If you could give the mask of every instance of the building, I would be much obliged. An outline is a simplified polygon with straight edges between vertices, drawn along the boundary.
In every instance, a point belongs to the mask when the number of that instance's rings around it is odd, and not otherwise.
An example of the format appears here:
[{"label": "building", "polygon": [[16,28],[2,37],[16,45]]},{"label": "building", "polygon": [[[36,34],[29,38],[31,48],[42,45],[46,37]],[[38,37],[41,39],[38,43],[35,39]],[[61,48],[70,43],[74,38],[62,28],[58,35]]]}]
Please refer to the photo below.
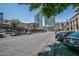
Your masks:
[{"label": "building", "polygon": [[43,23],[42,20],[43,22],[42,16],[43,18],[42,14],[36,14],[35,17],[35,23],[38,23],[40,29],[44,28],[43,27]]},{"label": "building", "polygon": [[5,19],[3,19],[3,12],[0,12],[0,32],[10,32],[12,28],[11,29],[10,21]]},{"label": "building", "polygon": [[79,13],[75,14],[71,19],[70,17],[69,21],[67,21],[64,23],[65,22],[61,23],[56,23],[56,25],[54,29],[55,30],[60,31],[58,30],[70,31],[78,32],[79,30]]},{"label": "building", "polygon": [[[15,31],[26,32],[29,30],[31,30],[35,31],[39,30],[39,24],[35,22],[33,23],[22,23],[18,24],[18,25],[15,29]],[[13,28],[11,24],[11,20],[9,20],[3,19],[3,12],[0,12],[0,32],[9,32],[7,33],[12,32],[13,32]]]},{"label": "building", "polygon": [[45,26],[47,30],[48,31],[52,31],[55,26],[55,18],[56,17],[52,16],[50,18],[45,20]]},{"label": "building", "polygon": [[[39,24],[37,23],[21,23],[16,27],[16,31],[27,32],[29,30],[36,30],[34,31],[39,30]],[[11,20],[2,19],[4,20],[2,21],[0,21],[0,32],[9,32],[7,33],[12,32]]]},{"label": "building", "polygon": [[[35,15],[35,22],[37,22],[39,24],[39,27],[40,29],[44,29],[48,31],[52,31],[53,27],[55,26],[55,17],[53,16],[50,17],[50,18],[44,17],[42,14],[37,14],[37,15]],[[45,21],[43,22],[43,21]],[[45,23],[45,24],[44,23]],[[44,24],[44,25],[43,24]]]},{"label": "building", "polygon": [[57,22],[56,21],[55,26],[53,30],[56,31],[65,31],[65,27],[67,23],[65,22]]},{"label": "building", "polygon": [[29,26],[28,30],[30,30],[34,32],[38,32],[40,28],[39,29],[39,24],[34,22],[32,23],[28,23],[28,28]]},{"label": "building", "polygon": [[17,27],[16,29],[19,31],[24,32],[24,33],[28,31],[29,27],[27,23],[20,23]]},{"label": "building", "polygon": [[[69,19],[68,24],[66,26],[66,31],[76,31],[75,32],[79,31],[79,13],[77,13],[77,14],[73,16],[73,17]],[[69,30],[67,30],[67,29],[68,29]]]},{"label": "building", "polygon": [[2,22],[3,18],[3,13],[4,12],[0,11],[0,19]]},{"label": "building", "polygon": [[11,32],[12,30],[12,26],[11,28],[10,21],[9,20],[3,19],[3,22],[1,19],[0,24],[0,32]]}]

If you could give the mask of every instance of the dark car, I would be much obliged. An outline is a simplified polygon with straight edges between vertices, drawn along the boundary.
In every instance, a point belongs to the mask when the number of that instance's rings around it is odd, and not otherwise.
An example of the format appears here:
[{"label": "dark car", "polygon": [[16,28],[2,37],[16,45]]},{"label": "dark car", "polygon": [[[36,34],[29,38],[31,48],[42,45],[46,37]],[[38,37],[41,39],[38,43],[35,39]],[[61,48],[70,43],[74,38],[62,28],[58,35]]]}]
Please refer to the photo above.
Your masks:
[{"label": "dark car", "polygon": [[56,34],[55,38],[59,40],[59,41],[63,40],[64,36],[66,33],[67,32],[60,32]]},{"label": "dark car", "polygon": [[68,33],[67,31],[64,37],[68,36],[73,33],[75,32],[73,31],[69,31]]},{"label": "dark car", "polygon": [[63,41],[66,36],[68,36],[74,32],[71,31],[69,32],[61,32],[57,33],[55,37],[56,37],[56,39],[60,40],[58,41]]},{"label": "dark car", "polygon": [[75,32],[71,34],[65,38],[64,39],[63,43],[67,46],[71,48],[78,49],[79,49],[79,32]]}]

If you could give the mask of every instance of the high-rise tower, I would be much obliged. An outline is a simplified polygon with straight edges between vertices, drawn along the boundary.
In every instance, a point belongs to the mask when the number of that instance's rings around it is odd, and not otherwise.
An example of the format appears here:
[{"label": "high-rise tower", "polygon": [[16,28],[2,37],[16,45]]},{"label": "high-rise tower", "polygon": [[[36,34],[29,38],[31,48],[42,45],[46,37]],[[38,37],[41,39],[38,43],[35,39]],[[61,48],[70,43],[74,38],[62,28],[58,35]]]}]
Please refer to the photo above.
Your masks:
[{"label": "high-rise tower", "polygon": [[46,25],[45,26],[48,31],[52,31],[54,26],[55,26],[55,17],[53,16],[52,15],[49,19],[45,19],[46,23]]},{"label": "high-rise tower", "polygon": [[0,21],[3,21],[3,12],[0,11]]},{"label": "high-rise tower", "polygon": [[[42,14],[38,14],[35,16],[35,22],[37,22],[39,24],[40,29],[46,29],[46,30],[51,31],[53,30],[53,27],[55,26],[55,16],[52,16],[49,18],[44,17]],[[43,26],[43,19],[45,21],[45,26]],[[44,18],[43,17],[44,17]]]}]

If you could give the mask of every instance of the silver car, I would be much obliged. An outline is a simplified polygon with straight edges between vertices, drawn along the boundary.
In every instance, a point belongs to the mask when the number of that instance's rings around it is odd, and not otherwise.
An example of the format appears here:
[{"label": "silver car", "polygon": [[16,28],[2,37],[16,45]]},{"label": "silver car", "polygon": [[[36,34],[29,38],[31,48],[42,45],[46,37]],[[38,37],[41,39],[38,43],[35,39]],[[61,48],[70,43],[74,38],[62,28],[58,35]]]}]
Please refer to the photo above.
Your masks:
[{"label": "silver car", "polygon": [[0,38],[2,38],[6,37],[6,33],[2,32],[0,32]]},{"label": "silver car", "polygon": [[32,34],[32,32],[28,31],[27,34]]}]

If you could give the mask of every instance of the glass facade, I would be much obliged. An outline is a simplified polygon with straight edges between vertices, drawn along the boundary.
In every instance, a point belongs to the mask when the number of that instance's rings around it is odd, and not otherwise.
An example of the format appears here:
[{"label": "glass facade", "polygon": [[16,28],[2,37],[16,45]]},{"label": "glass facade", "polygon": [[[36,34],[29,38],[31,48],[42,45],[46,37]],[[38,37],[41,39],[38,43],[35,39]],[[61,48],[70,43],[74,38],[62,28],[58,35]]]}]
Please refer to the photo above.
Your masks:
[{"label": "glass facade", "polygon": [[46,27],[48,31],[52,31],[54,26],[55,26],[55,18],[56,17],[52,16],[48,19],[46,19]]},{"label": "glass facade", "polygon": [[0,12],[0,20],[4,19],[3,18],[3,12]]},{"label": "glass facade", "polygon": [[36,16],[35,14],[35,23],[36,21],[39,25],[40,29],[42,29],[42,15],[41,14],[37,14]]},{"label": "glass facade", "polygon": [[[44,19],[43,17],[40,13],[39,15],[35,17],[35,22],[38,22],[39,24],[40,29],[44,29],[43,28],[44,27],[45,27],[44,30],[45,29],[49,31],[53,30],[53,28],[55,25],[55,17],[53,16],[52,15],[49,19],[45,17]],[[44,26],[43,25],[43,19],[45,22],[45,26]]]}]

